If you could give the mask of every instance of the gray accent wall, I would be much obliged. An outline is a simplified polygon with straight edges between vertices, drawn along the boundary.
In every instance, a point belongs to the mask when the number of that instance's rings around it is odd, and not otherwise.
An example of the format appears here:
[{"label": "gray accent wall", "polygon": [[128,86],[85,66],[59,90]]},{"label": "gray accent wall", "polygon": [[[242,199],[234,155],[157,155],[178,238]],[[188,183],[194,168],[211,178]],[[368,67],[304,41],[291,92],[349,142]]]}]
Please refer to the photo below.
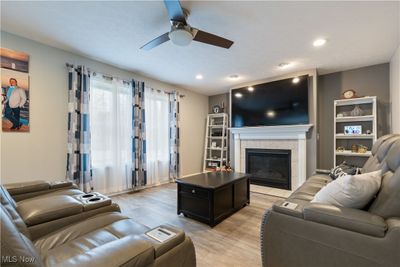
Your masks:
[{"label": "gray accent wall", "polygon": [[349,89],[353,89],[360,96],[377,96],[377,109],[378,137],[391,132],[390,122],[391,118],[390,103],[389,70],[389,64],[385,63],[366,67],[319,76],[318,79],[318,117],[319,133],[318,148],[317,167],[320,169],[329,169],[333,167],[333,152],[334,154],[333,141],[334,136],[333,127],[334,116],[333,112],[334,106],[334,100],[340,99],[342,93]]},{"label": "gray accent wall", "polygon": [[224,113],[226,113],[230,114],[230,108],[229,100],[230,102],[229,93],[224,93],[226,94],[222,94],[210,96],[209,97],[208,102],[209,100],[209,113],[213,113],[213,112],[212,108],[216,105],[221,106],[219,107],[224,107]]}]

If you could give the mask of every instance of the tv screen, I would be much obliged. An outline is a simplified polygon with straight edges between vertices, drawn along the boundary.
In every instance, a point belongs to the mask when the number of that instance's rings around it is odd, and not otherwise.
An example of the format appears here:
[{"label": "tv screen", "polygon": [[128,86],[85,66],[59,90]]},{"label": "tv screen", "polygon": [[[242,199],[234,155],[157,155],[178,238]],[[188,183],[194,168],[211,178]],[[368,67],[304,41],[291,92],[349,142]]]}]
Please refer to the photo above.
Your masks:
[{"label": "tv screen", "polygon": [[231,105],[232,127],[267,126],[305,124],[309,124],[308,107],[308,75],[256,85],[231,90]]}]

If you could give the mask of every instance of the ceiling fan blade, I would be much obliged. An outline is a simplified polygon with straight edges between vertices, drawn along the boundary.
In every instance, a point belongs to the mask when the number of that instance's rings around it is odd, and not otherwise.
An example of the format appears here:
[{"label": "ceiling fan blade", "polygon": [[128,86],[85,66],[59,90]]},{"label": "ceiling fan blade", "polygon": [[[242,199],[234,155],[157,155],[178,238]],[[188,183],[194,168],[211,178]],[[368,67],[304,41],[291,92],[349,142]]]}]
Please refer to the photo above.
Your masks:
[{"label": "ceiling fan blade", "polygon": [[184,23],[186,26],[186,20],[183,9],[182,8],[180,4],[179,0],[164,0],[164,3],[166,7],[170,20],[173,21]]},{"label": "ceiling fan blade", "polygon": [[168,32],[152,40],[141,47],[140,49],[147,50],[149,50],[161,44],[170,40],[168,34],[170,33]]},{"label": "ceiling fan blade", "polygon": [[194,31],[195,36],[193,40],[204,43],[220,47],[228,49],[231,47],[234,42],[232,41],[213,34],[202,31],[197,29],[193,29]]}]

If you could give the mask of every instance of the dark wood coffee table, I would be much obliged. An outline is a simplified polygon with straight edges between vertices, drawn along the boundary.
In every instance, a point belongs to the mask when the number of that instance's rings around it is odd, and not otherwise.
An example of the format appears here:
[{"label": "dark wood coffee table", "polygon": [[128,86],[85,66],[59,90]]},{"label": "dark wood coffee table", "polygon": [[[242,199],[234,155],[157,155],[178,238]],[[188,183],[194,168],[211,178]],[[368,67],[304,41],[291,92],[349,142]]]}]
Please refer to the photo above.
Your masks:
[{"label": "dark wood coffee table", "polygon": [[250,203],[249,182],[249,174],[230,172],[211,172],[209,173],[204,173],[176,180],[178,188],[177,191],[178,196],[177,211],[178,214],[182,213],[186,216],[207,224],[211,226],[214,226],[238,210]]}]

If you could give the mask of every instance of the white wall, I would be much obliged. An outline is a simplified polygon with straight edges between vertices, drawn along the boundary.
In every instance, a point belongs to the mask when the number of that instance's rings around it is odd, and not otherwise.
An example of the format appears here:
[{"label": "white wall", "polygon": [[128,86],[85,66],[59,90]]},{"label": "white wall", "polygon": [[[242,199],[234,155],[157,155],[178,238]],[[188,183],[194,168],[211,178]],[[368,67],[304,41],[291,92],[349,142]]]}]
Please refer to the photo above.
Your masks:
[{"label": "white wall", "polygon": [[200,94],[151,79],[105,64],[27,39],[1,31],[1,46],[19,51],[27,52],[30,56],[30,124],[31,128],[30,133],[1,133],[1,183],[7,183],[39,179],[48,180],[57,180],[65,178],[67,138],[67,71],[65,63],[80,64],[85,64],[92,70],[124,78],[133,78],[145,81],[146,85],[151,87],[170,91],[177,88],[185,97],[181,99],[181,176],[200,172],[202,168],[202,163],[205,128],[205,121],[208,110],[208,97]]},{"label": "white wall", "polygon": [[392,124],[392,133],[400,133],[400,44],[390,62],[390,94],[391,104]]}]

